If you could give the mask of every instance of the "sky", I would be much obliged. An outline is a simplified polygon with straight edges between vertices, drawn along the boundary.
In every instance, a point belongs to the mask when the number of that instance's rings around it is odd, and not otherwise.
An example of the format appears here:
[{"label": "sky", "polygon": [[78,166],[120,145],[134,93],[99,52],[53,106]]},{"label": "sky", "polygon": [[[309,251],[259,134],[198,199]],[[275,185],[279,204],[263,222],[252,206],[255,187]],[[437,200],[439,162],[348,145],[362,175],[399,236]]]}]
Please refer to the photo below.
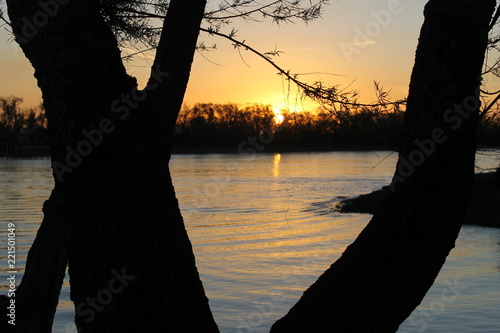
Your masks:
[{"label": "sky", "polygon": [[[391,96],[396,99],[406,97],[420,28],[423,22],[423,9],[426,1],[420,0],[332,0],[324,9],[322,18],[307,24],[299,21],[292,24],[278,24],[270,22],[234,22],[233,27],[238,31],[236,37],[262,52],[277,50],[284,52],[274,59],[278,65],[292,73],[302,73],[301,78],[311,83],[320,80],[327,84],[359,90],[361,101],[368,102],[374,100],[373,80],[379,81],[386,90],[391,90]],[[300,100],[296,89],[287,90],[288,82],[278,75],[276,70],[260,58],[243,49],[237,50],[227,41],[219,37],[206,35],[203,31],[198,39],[208,45],[217,44],[217,50],[196,53],[184,102],[188,105],[199,103],[237,103],[242,105],[252,103],[270,104],[275,108],[287,108],[293,110],[314,109],[318,106],[309,100]],[[4,27],[0,31],[0,96],[16,96],[24,98],[23,106],[27,107],[39,105],[43,99],[33,76],[33,69]],[[140,85],[144,85],[147,79],[153,54],[147,54],[126,64],[129,74],[137,77]]]}]

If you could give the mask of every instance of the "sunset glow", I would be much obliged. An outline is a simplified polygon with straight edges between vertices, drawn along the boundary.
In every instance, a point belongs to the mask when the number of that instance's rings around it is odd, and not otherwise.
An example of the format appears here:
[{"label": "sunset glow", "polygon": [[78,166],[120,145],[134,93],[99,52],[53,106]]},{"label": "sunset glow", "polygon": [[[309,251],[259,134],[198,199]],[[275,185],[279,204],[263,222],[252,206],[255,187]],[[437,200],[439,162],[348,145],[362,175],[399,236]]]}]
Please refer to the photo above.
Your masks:
[{"label": "sunset glow", "polygon": [[276,124],[280,124],[284,121],[284,117],[282,113],[280,108],[275,108],[273,111],[275,115],[274,117],[274,121]]},{"label": "sunset glow", "polygon": [[[365,26],[374,20],[370,13],[387,9],[387,1],[376,0],[369,3],[359,0],[346,2],[333,2],[325,8],[321,19],[305,24],[299,21],[292,24],[277,25],[269,21],[251,22],[234,21],[236,37],[262,52],[277,50],[283,52],[272,59],[283,69],[299,74],[299,78],[310,83],[320,81],[343,88],[359,90],[361,100],[371,101],[374,97],[373,80],[379,81],[388,89],[392,90],[391,97],[398,98],[406,96],[419,32],[423,19],[423,2],[401,1],[401,12],[391,18],[390,24],[382,26],[379,34],[371,36],[364,44],[359,42],[355,31],[365,31]],[[201,51],[196,53],[184,102],[190,105],[198,103],[257,103],[277,105],[284,104],[290,109],[302,110],[302,103],[308,110],[318,106],[308,100],[301,101],[297,89],[275,71],[272,66],[257,56],[243,49],[238,50],[233,47],[232,43],[218,37],[200,33],[199,40],[207,45],[217,44],[217,48],[207,52]],[[13,95],[24,98],[23,107],[38,106],[42,100],[40,90],[33,75],[33,69],[6,29],[0,29],[0,97]],[[144,86],[150,72],[154,52],[142,54],[125,65],[129,74],[137,78],[140,87]],[[124,49],[124,54],[130,54],[134,50]],[[277,115],[277,123],[282,118]]]},{"label": "sunset glow", "polygon": [[[0,215],[5,222],[0,232],[3,266],[0,301],[6,311],[8,332],[151,332],[159,330],[189,332],[410,332],[500,333],[500,205],[500,1],[334,0],[109,0],[87,1],[53,0],[0,0]],[[16,309],[16,291],[23,296]]]}]

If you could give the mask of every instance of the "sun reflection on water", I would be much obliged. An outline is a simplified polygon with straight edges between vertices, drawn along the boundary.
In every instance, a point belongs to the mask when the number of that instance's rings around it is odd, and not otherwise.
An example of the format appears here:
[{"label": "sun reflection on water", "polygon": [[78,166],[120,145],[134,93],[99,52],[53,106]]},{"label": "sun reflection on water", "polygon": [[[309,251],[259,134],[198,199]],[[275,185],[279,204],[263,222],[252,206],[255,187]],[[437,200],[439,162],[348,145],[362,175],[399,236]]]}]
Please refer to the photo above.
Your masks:
[{"label": "sun reflection on water", "polygon": [[279,171],[281,158],[281,154],[277,153],[275,154],[274,155],[274,159],[273,176],[276,177],[274,178],[279,177]]}]

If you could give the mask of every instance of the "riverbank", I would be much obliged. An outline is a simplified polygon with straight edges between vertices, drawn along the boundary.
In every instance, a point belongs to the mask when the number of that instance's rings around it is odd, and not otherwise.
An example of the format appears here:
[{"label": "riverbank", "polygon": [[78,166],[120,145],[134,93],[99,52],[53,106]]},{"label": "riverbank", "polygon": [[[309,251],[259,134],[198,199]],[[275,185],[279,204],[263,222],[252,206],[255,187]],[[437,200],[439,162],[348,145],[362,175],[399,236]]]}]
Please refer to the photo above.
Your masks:
[{"label": "riverbank", "polygon": [[[289,145],[276,145],[272,143],[266,144],[259,141],[255,142],[243,141],[241,143],[233,145],[196,145],[174,144],[172,150],[172,154],[217,154],[262,153],[289,153],[338,152],[336,151],[347,152],[351,151],[354,152],[379,151],[392,152],[396,153],[396,147],[392,147],[388,145],[349,144],[342,143],[332,144]],[[482,145],[478,147],[478,151],[485,150],[500,150],[500,145],[492,146]]]},{"label": "riverbank", "polygon": [[[476,225],[500,228],[500,176],[497,171],[496,173],[486,173],[476,174],[474,180],[474,188],[467,212],[465,217],[464,224]],[[345,213],[368,213],[373,214],[383,201],[388,195],[390,191],[388,187],[367,194],[356,197],[343,200],[334,210]]]},{"label": "riverbank", "polygon": [[372,151],[395,151],[389,147],[377,145],[353,145],[345,144],[325,145],[291,146],[276,146],[268,145],[268,146],[258,143],[254,146],[247,142],[243,142],[242,147],[234,146],[206,146],[184,145],[174,145],[172,149],[172,154],[237,154],[260,153],[304,153],[341,151],[344,152],[351,151],[355,152]]}]

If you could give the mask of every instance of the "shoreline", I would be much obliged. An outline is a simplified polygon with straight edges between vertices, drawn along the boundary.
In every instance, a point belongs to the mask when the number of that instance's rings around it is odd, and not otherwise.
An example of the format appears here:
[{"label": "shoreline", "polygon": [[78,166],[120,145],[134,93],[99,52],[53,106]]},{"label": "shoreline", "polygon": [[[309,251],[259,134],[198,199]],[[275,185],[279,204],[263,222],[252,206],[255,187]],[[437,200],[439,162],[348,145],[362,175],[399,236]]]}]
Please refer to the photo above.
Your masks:
[{"label": "shoreline", "polygon": [[[490,227],[500,228],[500,205],[497,204],[500,202],[500,174],[496,172],[480,173],[474,175],[474,188],[465,217],[463,225],[476,225]],[[364,213],[373,214],[389,194],[388,185],[382,189],[358,196],[345,199],[341,201],[335,206],[334,210],[341,213]]]},{"label": "shoreline", "polygon": [[[317,145],[307,146],[287,146],[259,145],[264,147],[260,151],[244,141],[245,145],[239,152],[238,145],[224,146],[208,146],[182,145],[174,144],[171,150],[171,154],[185,155],[190,154],[251,154],[256,153],[260,154],[281,153],[307,153],[330,152],[356,152],[379,151],[397,153],[396,147],[385,146],[381,145],[351,144]],[[42,158],[50,158],[50,147],[21,147],[15,151],[0,151],[0,159],[19,159]],[[477,148],[478,151],[485,150],[500,150],[500,146],[482,146]]]},{"label": "shoreline", "polygon": [[[264,145],[264,149],[260,150],[256,149],[247,143],[243,149],[247,151],[238,151],[238,146],[202,146],[180,145],[173,145],[171,152],[173,154],[229,154],[268,153],[298,153],[333,152],[345,152],[384,151],[397,153],[396,147],[392,147],[379,145],[347,144],[324,145],[302,146],[276,147]],[[477,148],[478,151],[483,150],[500,150],[500,146],[482,146]],[[252,152],[248,152],[250,148],[254,148]]]},{"label": "shoreline", "polygon": [[[372,151],[385,151],[390,152],[395,150],[387,146],[369,145],[354,145],[340,144],[338,145],[319,146],[293,147],[269,147],[265,146],[265,148],[261,150],[256,149],[249,145],[246,145],[243,152],[238,151],[238,146],[227,147],[221,146],[198,146],[174,145],[171,151],[172,154],[246,154],[257,153],[261,154],[270,153],[306,153],[329,152],[344,152],[351,151],[355,152]],[[250,148],[254,148],[252,152],[248,152]]]}]

